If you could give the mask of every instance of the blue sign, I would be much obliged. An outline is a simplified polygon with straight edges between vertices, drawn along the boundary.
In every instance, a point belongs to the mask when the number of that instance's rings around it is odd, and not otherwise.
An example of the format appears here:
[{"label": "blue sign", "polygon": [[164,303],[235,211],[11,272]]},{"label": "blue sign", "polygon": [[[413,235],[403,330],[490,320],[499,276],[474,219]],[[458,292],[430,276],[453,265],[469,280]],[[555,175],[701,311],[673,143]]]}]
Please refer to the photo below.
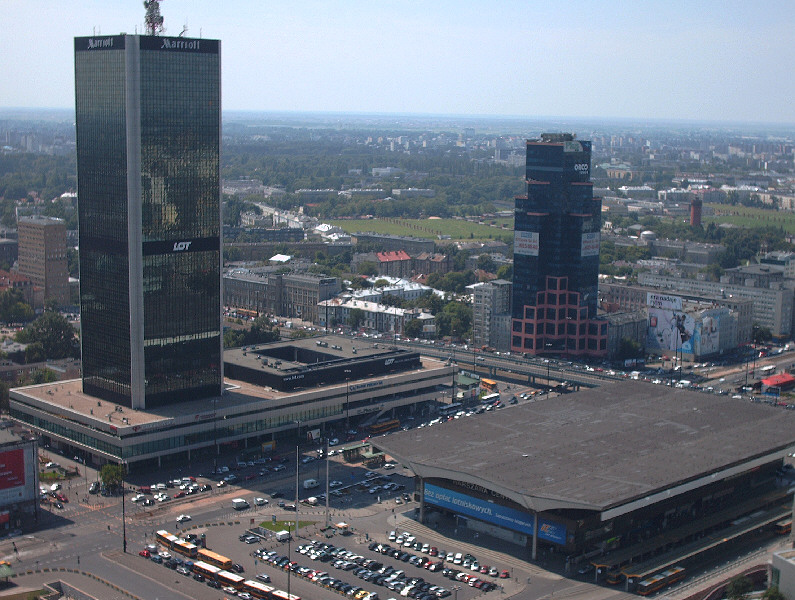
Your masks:
[{"label": "blue sign", "polygon": [[[424,499],[427,503],[450,510],[456,513],[500,526],[510,530],[532,535],[534,527],[534,515],[494,503],[484,499],[477,498],[431,484],[426,483],[424,489]],[[544,519],[539,519],[538,538],[562,545],[566,543],[566,527],[562,524]]]}]

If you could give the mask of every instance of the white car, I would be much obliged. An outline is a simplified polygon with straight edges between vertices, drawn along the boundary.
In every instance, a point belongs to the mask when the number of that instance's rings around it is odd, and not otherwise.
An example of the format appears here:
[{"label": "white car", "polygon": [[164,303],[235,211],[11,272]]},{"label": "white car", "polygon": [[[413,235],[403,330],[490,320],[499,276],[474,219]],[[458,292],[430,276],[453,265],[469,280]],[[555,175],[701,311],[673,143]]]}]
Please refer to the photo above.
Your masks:
[{"label": "white car", "polygon": [[329,446],[335,446],[339,444],[339,440],[336,438],[334,438],[329,441]]},{"label": "white car", "polygon": [[172,558],[172,556],[169,552],[165,551],[160,551],[162,552],[158,552],[158,556],[165,560]]},{"label": "white car", "polygon": [[177,517],[177,523],[181,523],[193,520],[191,516],[186,514],[182,514]]},{"label": "white car", "polygon": [[255,497],[254,500],[254,504],[258,506],[262,506],[268,504],[269,501],[267,499],[260,497]]},{"label": "white car", "polygon": [[344,484],[340,481],[338,480],[334,480],[329,483],[329,487],[334,488],[342,486]]},{"label": "white car", "polygon": [[145,499],[145,496],[142,494],[137,494],[130,500],[135,503],[136,503],[141,501]]}]

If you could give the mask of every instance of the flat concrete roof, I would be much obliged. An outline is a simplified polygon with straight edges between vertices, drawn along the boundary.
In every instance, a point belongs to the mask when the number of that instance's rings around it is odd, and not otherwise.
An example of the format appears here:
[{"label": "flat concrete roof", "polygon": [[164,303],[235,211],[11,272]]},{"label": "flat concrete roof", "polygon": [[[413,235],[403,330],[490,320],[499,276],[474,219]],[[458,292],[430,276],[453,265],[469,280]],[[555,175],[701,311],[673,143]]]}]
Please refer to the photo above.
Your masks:
[{"label": "flat concrete roof", "polygon": [[577,508],[604,511],[613,508],[617,515],[662,499],[738,473],[785,455],[788,448],[795,446],[795,412],[776,407],[644,382],[628,380],[553,398],[539,400],[374,439],[372,443],[425,478],[443,478],[484,487],[533,510]]},{"label": "flat concrete roof", "polygon": [[[223,396],[189,401],[142,410],[135,410],[83,393],[81,378],[50,383],[14,388],[13,397],[20,395],[40,403],[46,412],[71,420],[75,420],[96,427],[111,425],[120,429],[146,425],[148,429],[156,429],[176,419],[218,411],[223,414],[233,416],[253,403],[271,401],[280,406],[288,406],[299,395],[311,394],[333,389],[345,389],[345,381],[309,387],[301,390],[281,391],[255,384],[225,377]],[[352,390],[354,385],[374,379],[387,380],[405,375],[407,370],[349,382]],[[438,369],[444,366],[444,361],[423,356],[420,369]]]}]

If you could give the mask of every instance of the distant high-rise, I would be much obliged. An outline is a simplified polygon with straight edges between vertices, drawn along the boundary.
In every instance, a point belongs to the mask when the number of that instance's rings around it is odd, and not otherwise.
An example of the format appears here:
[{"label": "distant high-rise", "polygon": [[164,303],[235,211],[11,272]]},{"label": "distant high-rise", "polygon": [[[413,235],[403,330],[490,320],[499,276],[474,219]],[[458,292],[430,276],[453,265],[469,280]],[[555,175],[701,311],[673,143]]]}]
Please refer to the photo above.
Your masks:
[{"label": "distant high-rise", "polygon": [[83,388],[86,393],[137,409],[220,395],[222,385],[221,286],[220,134],[221,100],[220,42],[215,40],[132,35],[75,38],[75,75],[80,254]]},{"label": "distant high-rise", "polygon": [[597,301],[601,216],[601,198],[594,198],[590,178],[591,142],[575,140],[571,134],[543,134],[541,139],[527,142],[526,167],[527,195],[515,199],[514,273],[513,284],[511,350],[531,354],[552,354],[574,356],[605,356],[607,352],[607,322],[597,318]]},{"label": "distant high-rise", "polygon": [[34,285],[42,289],[44,302],[51,301],[58,306],[64,306],[70,303],[66,234],[66,228],[64,220],[58,218],[42,217],[21,217],[18,223],[18,272],[30,278]]}]

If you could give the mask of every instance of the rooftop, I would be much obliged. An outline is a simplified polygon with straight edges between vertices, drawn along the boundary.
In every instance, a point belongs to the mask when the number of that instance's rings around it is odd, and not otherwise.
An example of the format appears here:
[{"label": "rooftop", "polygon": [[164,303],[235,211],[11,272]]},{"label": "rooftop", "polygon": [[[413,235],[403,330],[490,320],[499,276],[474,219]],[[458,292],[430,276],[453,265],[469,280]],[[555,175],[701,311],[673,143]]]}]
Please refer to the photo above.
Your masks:
[{"label": "rooftop", "polygon": [[558,397],[519,405],[430,427],[401,432],[377,440],[373,443],[423,477],[445,478],[483,486],[532,509],[579,508],[603,511],[635,501],[652,503],[654,494],[671,494],[668,490],[687,481],[692,488],[700,478],[727,477],[785,455],[788,448],[795,446],[795,413],[779,408],[638,381],[623,381]]}]

